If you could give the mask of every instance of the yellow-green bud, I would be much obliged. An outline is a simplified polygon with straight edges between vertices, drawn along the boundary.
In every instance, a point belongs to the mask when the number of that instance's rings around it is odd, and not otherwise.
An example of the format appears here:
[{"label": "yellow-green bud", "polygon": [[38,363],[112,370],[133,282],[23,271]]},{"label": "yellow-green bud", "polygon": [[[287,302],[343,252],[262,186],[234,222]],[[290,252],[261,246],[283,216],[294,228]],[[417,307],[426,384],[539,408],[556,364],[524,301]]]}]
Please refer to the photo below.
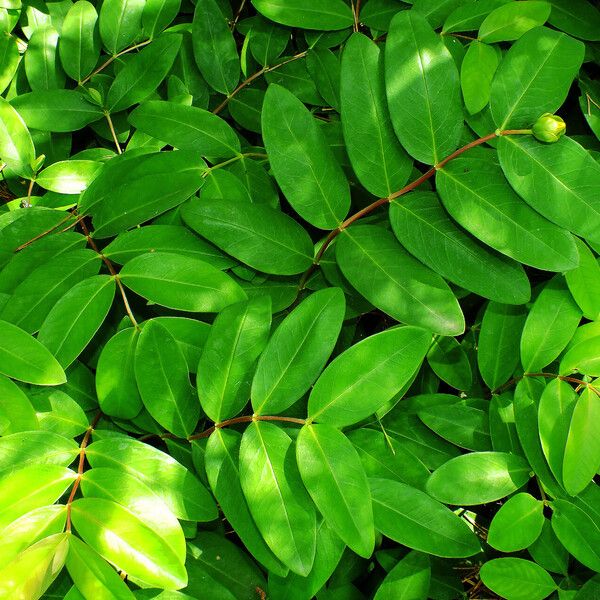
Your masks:
[{"label": "yellow-green bud", "polygon": [[533,135],[540,141],[550,143],[555,142],[566,132],[566,125],[564,121],[560,116],[549,113],[545,113],[541,116],[540,116],[532,128]]}]

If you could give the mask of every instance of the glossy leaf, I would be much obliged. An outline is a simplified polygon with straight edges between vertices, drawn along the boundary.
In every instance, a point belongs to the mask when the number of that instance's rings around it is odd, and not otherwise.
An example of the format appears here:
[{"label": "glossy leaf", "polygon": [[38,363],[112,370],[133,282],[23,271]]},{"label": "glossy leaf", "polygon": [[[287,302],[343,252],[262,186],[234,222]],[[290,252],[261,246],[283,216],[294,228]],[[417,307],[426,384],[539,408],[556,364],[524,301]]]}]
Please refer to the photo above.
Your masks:
[{"label": "glossy leaf", "polygon": [[194,56],[201,73],[208,84],[217,91],[226,94],[231,93],[238,83],[240,71],[240,63],[234,38],[218,3],[214,0],[198,0],[193,20],[192,33]]},{"label": "glossy leaf", "polygon": [[354,34],[346,44],[343,53],[341,72],[341,116],[347,150],[354,170],[359,180],[371,194],[381,197],[386,197],[398,190],[406,183],[411,170],[412,162],[394,135],[386,101],[383,65],[383,58],[378,47],[362,34]]},{"label": "glossy leaf", "polygon": [[498,154],[503,171],[512,186],[524,200],[545,217],[572,232],[594,241],[600,241],[598,230],[600,226],[600,201],[594,191],[600,183],[600,166],[584,148],[571,138],[563,137],[555,144],[543,144],[529,136],[504,136],[498,142]]},{"label": "glossy leaf", "polygon": [[393,127],[403,146],[412,157],[427,164],[436,164],[458,147],[462,128],[462,114],[459,77],[456,66],[449,52],[423,16],[415,11],[400,11],[392,20],[386,43],[385,58],[385,74],[388,103]]},{"label": "glossy leaf", "polygon": [[517,3],[508,3],[493,10],[485,19],[479,29],[478,40],[488,43],[516,40],[527,31],[537,26],[543,25],[550,15],[551,7],[549,3],[535,0],[527,0]]},{"label": "glossy leaf", "polygon": [[258,297],[247,302],[239,303],[226,308],[219,313],[212,326],[198,365],[197,374],[198,397],[205,412],[216,423],[237,415],[247,403],[256,362],[267,343],[271,321],[271,305],[269,297]]},{"label": "glossy leaf", "polygon": [[[192,152],[180,150],[176,152],[155,153],[113,161],[106,165],[80,198],[79,209],[82,213],[91,215],[95,226],[94,236],[98,238],[112,237],[124,230],[156,216],[184,202],[201,187],[205,162]],[[121,202],[116,205],[113,200],[115,194],[119,195]]]},{"label": "glossy leaf", "polygon": [[183,218],[187,225],[227,253],[253,268],[268,274],[283,275],[293,275],[303,272],[312,265],[313,247],[311,239],[304,229],[290,217],[282,212],[265,205],[254,204],[226,199],[214,199],[209,201],[190,203],[185,206],[182,212]]},{"label": "glossy leaf", "polygon": [[367,478],[357,452],[347,438],[338,430],[324,424],[306,426],[301,429],[297,440],[296,451],[296,458],[302,480],[317,507],[329,525],[349,547],[363,557],[368,557],[372,554],[375,542],[372,507],[368,500],[370,493]]},{"label": "glossy leaf", "polygon": [[56,358],[39,342],[22,329],[6,321],[0,321],[0,373],[17,380],[38,385],[59,385],[66,381],[65,373]]},{"label": "glossy leaf", "polygon": [[181,36],[165,34],[143,49],[131,59],[117,75],[108,91],[106,102],[106,109],[112,113],[126,109],[143,100],[158,87],[171,68],[181,44]]},{"label": "glossy leaf", "polygon": [[562,33],[542,27],[536,27],[527,32],[510,48],[499,67],[492,84],[490,104],[492,115],[495,123],[501,130],[509,128],[531,127],[537,118],[545,112],[553,112],[562,105],[573,79],[579,68],[583,59],[583,44]]},{"label": "glossy leaf", "polygon": [[462,455],[452,459],[434,471],[427,484],[427,492],[440,501],[450,504],[463,505],[477,505],[497,500],[515,491],[520,487],[527,483],[531,475],[528,463],[520,456],[499,452],[476,452]]},{"label": "glossy leaf", "polygon": [[232,128],[221,118],[201,108],[170,102],[153,100],[145,102],[135,109],[128,117],[129,122],[139,130],[182,150],[188,150],[197,152],[204,156],[228,158],[237,155],[240,151],[240,142]]},{"label": "glossy leaf", "polygon": [[274,332],[259,360],[251,389],[252,406],[256,414],[275,414],[283,411],[290,406],[306,392],[317,377],[332,352],[340,332],[345,311],[345,302],[343,293],[337,287],[314,293],[298,305],[284,320]]},{"label": "glossy leaf", "polygon": [[100,170],[101,164],[95,161],[81,160],[75,160],[71,161],[61,161],[49,166],[40,173],[36,178],[36,183],[45,189],[64,194],[78,194],[85,190]]},{"label": "glossy leaf", "polygon": [[283,430],[270,423],[254,422],[244,431],[240,451],[240,478],[243,491],[256,524],[266,542],[275,555],[293,572],[306,576],[310,571],[314,560],[316,537],[316,520],[314,507],[304,487],[293,458],[292,441]]},{"label": "glossy leaf", "polygon": [[600,13],[589,2],[582,0],[548,0],[552,7],[549,22],[558,29],[581,39],[598,41],[600,37]]},{"label": "glossy leaf", "polygon": [[471,556],[479,552],[480,548],[477,538],[464,521],[449,509],[423,492],[401,483],[383,479],[370,479],[374,515],[376,528],[384,535],[410,548],[436,556],[449,557],[464,557]]},{"label": "glossy leaf", "polygon": [[85,597],[106,598],[113,598],[117,600],[131,600],[135,597],[114,569],[95,551],[75,536],[71,536],[69,540],[69,550],[66,560],[66,567],[77,588]]},{"label": "glossy leaf", "polygon": [[316,29],[325,31],[342,29],[352,26],[353,20],[351,9],[341,0],[316,0],[308,6],[303,0],[251,0],[254,7],[267,18],[284,25],[309,29]]},{"label": "glossy leaf", "polygon": [[71,511],[73,523],[83,540],[99,554],[133,577],[146,585],[170,589],[181,589],[187,584],[187,576],[184,566],[167,543],[137,517],[114,502],[99,498],[82,498],[73,502]]},{"label": "glossy leaf", "polygon": [[566,283],[573,298],[583,313],[583,316],[593,321],[600,321],[600,263],[585,243],[580,240],[576,240],[579,253],[579,266],[565,274]]},{"label": "glossy leaf", "polygon": [[185,438],[193,432],[199,420],[200,410],[194,390],[190,382],[185,357],[171,333],[158,322],[151,320],[144,325],[135,349],[134,368],[137,385],[144,406],[156,421],[166,429],[177,436]]},{"label": "glossy leaf", "polygon": [[95,6],[86,0],[78,0],[69,9],[62,26],[59,47],[59,54],[63,68],[69,77],[77,81],[81,81],[91,73],[97,64],[100,54],[100,40],[98,26],[98,16]]},{"label": "glossy leaf", "polygon": [[490,560],[483,565],[480,572],[482,581],[492,590],[508,600],[542,600],[554,591],[557,587],[550,575],[541,567],[535,563],[523,559],[510,557]]},{"label": "glossy leaf", "polygon": [[462,93],[466,108],[471,114],[475,114],[485,108],[489,101],[492,80],[499,62],[498,52],[491,46],[475,39],[469,46],[462,62],[460,76]]},{"label": "glossy leaf", "polygon": [[115,283],[113,278],[103,275],[99,275],[82,281],[69,290],[53,307],[42,324],[37,339],[48,348],[64,369],[68,367],[77,357],[90,341],[103,322],[111,306],[115,292]]},{"label": "glossy leaf", "polygon": [[393,230],[401,244],[420,261],[450,281],[483,296],[499,302],[510,304],[520,304],[527,301],[530,295],[529,284],[522,268],[514,261],[494,252],[454,224],[442,206],[437,196],[430,192],[415,191],[399,200],[391,203],[389,215]]},{"label": "glossy leaf", "polygon": [[211,495],[191,472],[169,455],[153,447],[131,438],[121,437],[116,440],[110,437],[105,440],[94,441],[86,450],[86,456],[93,467],[106,467],[122,469],[146,483],[167,505],[173,514],[180,519],[199,521],[210,521],[216,518],[218,513]]},{"label": "glossy leaf", "polygon": [[411,551],[403,558],[398,563],[387,575],[374,596],[374,600],[427,600],[430,585],[431,575],[431,571],[430,560],[427,554],[415,551]]},{"label": "glossy leaf", "polygon": [[4,98],[0,98],[0,159],[5,163],[23,177],[31,177],[33,174],[32,163],[35,158],[35,149],[29,132],[23,118]]},{"label": "glossy leaf", "polygon": [[262,129],[264,141],[275,177],[284,194],[296,212],[307,221],[316,227],[323,229],[332,229],[338,226],[345,217],[349,209],[350,197],[348,183],[344,174],[326,143],[323,133],[309,111],[291,92],[278,85],[270,85],[265,96],[262,119]]},{"label": "glossy leaf", "polygon": [[357,225],[343,232],[336,244],[336,258],[343,273],[348,280],[366,299],[398,321],[426,328],[443,335],[456,335],[464,331],[464,318],[456,299],[443,279],[411,256],[404,250],[391,233],[380,227],[371,225]]},{"label": "glossy leaf", "polygon": [[574,407],[572,414],[565,446],[562,474],[565,488],[571,496],[575,496],[585,489],[600,468],[600,433],[599,429],[600,409],[599,397],[593,390],[586,388],[581,394]]},{"label": "glossy leaf", "polygon": [[544,523],[543,508],[543,503],[527,493],[518,493],[507,500],[495,515],[491,522],[487,541],[493,547],[503,552],[514,552],[530,546],[540,535]]},{"label": "glossy leaf", "polygon": [[[356,423],[374,413],[382,406],[398,393],[419,367],[431,343],[430,334],[425,330],[413,327],[398,327],[371,336],[350,348],[336,358],[325,370],[316,382],[309,399],[308,409],[309,417],[319,422],[341,427]],[[384,371],[387,375],[382,379]]]},{"label": "glossy leaf", "polygon": [[34,410],[29,399],[19,386],[7,377],[0,375],[0,396],[5,400],[0,406],[0,416],[5,418],[9,423],[3,433],[4,436],[23,431],[29,431],[38,429],[39,424]]},{"label": "glossy leaf", "polygon": [[111,55],[115,55],[126,47],[134,42],[139,35],[141,30],[141,17],[144,6],[143,0],[108,0],[102,4],[99,16],[99,31],[105,48]]},{"label": "glossy leaf", "polygon": [[134,328],[127,328],[118,332],[106,342],[99,357],[96,372],[96,391],[101,409],[108,415],[119,418],[128,419],[135,417],[142,410],[142,402],[136,383],[134,371],[134,363],[135,351],[139,337],[139,331]]},{"label": "glossy leaf", "polygon": [[126,286],[152,302],[171,308],[195,312],[217,312],[229,305],[245,299],[245,293],[233,279],[209,264],[201,260],[172,253],[156,252],[141,255],[128,262],[120,272],[120,277]]},{"label": "glossy leaf", "polygon": [[458,223],[482,241],[502,253],[525,264],[549,271],[561,271],[575,268],[578,260],[574,240],[568,233],[542,217],[521,200],[508,184],[491,150],[482,150],[454,160],[438,172],[436,178],[437,188],[446,209]]}]

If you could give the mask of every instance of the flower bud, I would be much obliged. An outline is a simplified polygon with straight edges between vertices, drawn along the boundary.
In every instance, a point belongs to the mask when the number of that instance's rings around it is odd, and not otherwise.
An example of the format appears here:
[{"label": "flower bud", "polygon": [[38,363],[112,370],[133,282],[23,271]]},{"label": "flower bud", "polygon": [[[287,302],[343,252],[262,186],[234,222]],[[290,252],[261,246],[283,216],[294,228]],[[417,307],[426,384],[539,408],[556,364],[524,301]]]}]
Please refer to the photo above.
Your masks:
[{"label": "flower bud", "polygon": [[560,116],[549,113],[545,113],[541,116],[540,116],[532,128],[532,132],[536,139],[540,141],[550,143],[555,142],[566,132],[566,125],[564,121]]}]

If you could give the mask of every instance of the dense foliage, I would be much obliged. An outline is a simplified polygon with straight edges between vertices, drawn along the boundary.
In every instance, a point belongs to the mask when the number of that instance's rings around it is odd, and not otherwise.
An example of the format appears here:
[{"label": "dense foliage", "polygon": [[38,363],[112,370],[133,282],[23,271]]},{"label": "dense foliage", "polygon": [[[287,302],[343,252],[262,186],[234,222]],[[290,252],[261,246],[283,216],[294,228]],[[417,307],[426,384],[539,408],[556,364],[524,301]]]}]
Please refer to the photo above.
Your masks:
[{"label": "dense foliage", "polygon": [[600,87],[597,83],[600,12],[587,0],[250,0],[0,0],[0,512],[0,598],[306,600],[449,600],[475,598],[590,600],[600,595],[600,435],[600,228]]}]

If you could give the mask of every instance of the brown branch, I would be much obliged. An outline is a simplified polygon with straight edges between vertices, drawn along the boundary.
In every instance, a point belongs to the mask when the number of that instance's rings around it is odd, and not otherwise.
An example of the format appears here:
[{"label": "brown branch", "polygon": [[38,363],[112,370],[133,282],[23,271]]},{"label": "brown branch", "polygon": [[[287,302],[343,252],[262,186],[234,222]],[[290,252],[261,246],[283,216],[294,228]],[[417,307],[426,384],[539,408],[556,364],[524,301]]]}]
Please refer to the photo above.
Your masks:
[{"label": "brown branch", "polygon": [[230,25],[231,32],[235,29],[235,28],[238,22],[246,2],[246,0],[242,0],[233,20]]},{"label": "brown branch", "polygon": [[104,113],[108,123],[109,129],[115,145],[118,155],[122,154],[122,150],[119,143],[110,114],[107,110]]},{"label": "brown branch", "polygon": [[[49,235],[74,216],[74,213],[70,213],[58,223],[49,229],[37,235],[31,239],[24,243],[19,246],[15,249],[15,253],[22,250],[36,241],[47,235]],[[73,225],[77,224],[77,220],[76,220]]]},{"label": "brown branch", "polygon": [[66,504],[67,511],[66,524],[66,531],[71,532],[71,506],[77,491],[79,487],[84,470],[85,460],[85,452],[89,442],[92,433],[102,416],[102,412],[99,412],[94,419],[86,431],[82,441],[80,445],[77,475],[72,489]]},{"label": "brown branch", "polygon": [[273,66],[265,66],[253,74],[243,81],[213,110],[213,114],[218,114],[226,107],[230,100],[246,87],[259,77],[269,72],[276,70],[284,65],[304,57],[305,57],[308,51],[303,51]]},{"label": "brown branch", "polygon": [[356,0],[356,4],[355,5],[353,1],[352,3],[352,9],[354,21],[353,28],[354,33],[359,31],[360,21],[359,17],[361,5],[361,0]]},{"label": "brown branch", "polygon": [[525,377],[535,377],[557,379],[570,383],[576,384],[580,387],[586,387],[595,393],[600,397],[600,390],[590,383],[580,379],[569,376],[565,376],[552,373],[540,372],[538,373],[525,373],[518,377],[512,379],[492,392],[494,394],[498,394],[519,382]]},{"label": "brown branch", "polygon": [[192,435],[187,438],[190,441],[208,437],[217,429],[241,423],[247,423],[255,421],[275,421],[292,423],[302,425],[306,425],[306,420],[298,418],[279,416],[246,415],[223,421],[214,425],[200,433]]},{"label": "brown branch", "polygon": [[325,239],[315,257],[312,265],[303,273],[298,286],[298,291],[303,290],[307,282],[318,266],[326,250],[333,240],[343,231],[355,222],[365,216],[369,214],[381,206],[388,203],[413,190],[432,177],[437,171],[445,166],[449,162],[470,149],[485,143],[498,136],[522,134],[532,132],[529,130],[505,130],[503,131],[497,131],[477,139],[460,148],[429,169],[429,170],[418,178],[401,189],[386,197],[377,200],[348,218],[335,229],[331,231]]}]

